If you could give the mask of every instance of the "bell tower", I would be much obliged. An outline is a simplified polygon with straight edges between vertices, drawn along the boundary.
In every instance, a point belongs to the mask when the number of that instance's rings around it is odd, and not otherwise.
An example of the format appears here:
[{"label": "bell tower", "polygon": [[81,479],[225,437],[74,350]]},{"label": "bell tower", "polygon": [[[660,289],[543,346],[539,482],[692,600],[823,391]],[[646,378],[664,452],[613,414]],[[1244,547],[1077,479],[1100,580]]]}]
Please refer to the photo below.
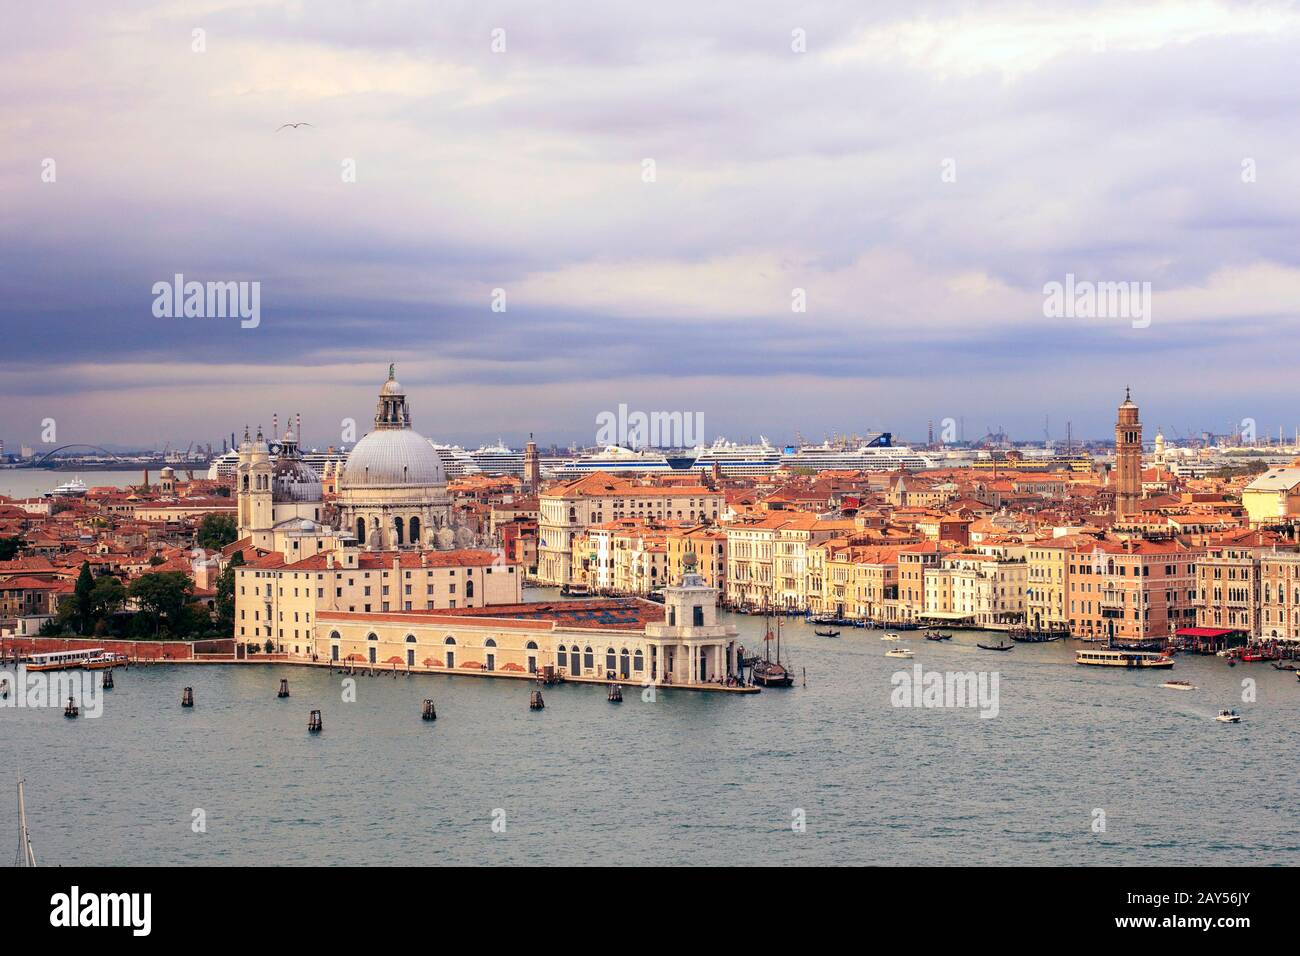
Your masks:
[{"label": "bell tower", "polygon": [[237,489],[238,534],[240,538],[247,537],[259,531],[268,530],[272,525],[272,471],[269,448],[259,427],[255,440],[250,439],[246,425],[244,439],[239,448],[239,462],[236,475]]},{"label": "bell tower", "polygon": [[1142,451],[1142,425],[1139,419],[1139,408],[1131,399],[1130,391],[1127,387],[1125,401],[1119,406],[1116,427],[1115,453],[1116,459],[1115,510],[1117,518],[1128,518],[1136,516],[1141,493]]}]

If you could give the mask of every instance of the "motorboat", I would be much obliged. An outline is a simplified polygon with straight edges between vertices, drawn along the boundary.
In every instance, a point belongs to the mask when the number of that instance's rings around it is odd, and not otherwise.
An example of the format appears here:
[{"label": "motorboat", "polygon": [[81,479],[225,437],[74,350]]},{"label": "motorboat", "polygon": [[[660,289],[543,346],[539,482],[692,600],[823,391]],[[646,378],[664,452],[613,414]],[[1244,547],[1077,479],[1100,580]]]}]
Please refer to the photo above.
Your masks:
[{"label": "motorboat", "polygon": [[1216,721],[1227,723],[1237,723],[1241,721],[1241,715],[1234,710],[1229,710],[1225,709],[1220,711],[1216,717]]},{"label": "motorboat", "polygon": [[1186,691],[1196,690],[1196,688],[1190,681],[1180,680],[1168,680],[1159,685],[1163,688]]},{"label": "motorboat", "polygon": [[887,632],[881,636],[880,640],[895,642],[900,640],[899,634],[892,632]]},{"label": "motorboat", "polygon": [[904,647],[887,649],[884,656],[892,658],[909,659],[914,658],[914,653],[911,649]]}]

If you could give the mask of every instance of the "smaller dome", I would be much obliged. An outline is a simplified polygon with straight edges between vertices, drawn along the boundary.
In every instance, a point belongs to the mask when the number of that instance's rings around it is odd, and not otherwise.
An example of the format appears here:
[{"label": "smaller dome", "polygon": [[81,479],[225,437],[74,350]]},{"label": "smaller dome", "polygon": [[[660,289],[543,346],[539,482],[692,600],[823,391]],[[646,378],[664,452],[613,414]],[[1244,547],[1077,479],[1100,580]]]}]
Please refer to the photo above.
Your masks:
[{"label": "smaller dome", "polygon": [[380,395],[389,397],[398,396],[404,396],[404,390],[400,383],[394,379],[388,379],[381,388]]}]

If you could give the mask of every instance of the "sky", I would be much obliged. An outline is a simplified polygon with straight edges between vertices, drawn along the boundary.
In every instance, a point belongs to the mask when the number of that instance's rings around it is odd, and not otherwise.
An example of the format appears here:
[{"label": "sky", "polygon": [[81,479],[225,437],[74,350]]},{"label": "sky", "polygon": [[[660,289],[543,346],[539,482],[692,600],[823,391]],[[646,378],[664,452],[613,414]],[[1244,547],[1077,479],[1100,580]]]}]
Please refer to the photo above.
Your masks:
[{"label": "sky", "polygon": [[[365,431],[389,363],[396,363],[418,431],[441,442],[594,443],[598,414],[619,408],[702,414],[706,437],[793,439],[886,429],[920,442],[929,423],[960,422],[968,439],[1002,427],[1016,438],[1106,436],[1129,384],[1149,435],[1228,430],[1250,418],[1264,435],[1300,427],[1294,389],[1300,304],[1300,9],[1285,3],[1012,3],[702,2],[502,3],[45,0],[8,13],[0,51],[0,440],[38,445],[49,418],[57,441],[184,447],[301,412],[307,445],[336,444],[349,417]],[[155,282],[258,282],[260,319],[155,316]],[[1149,310],[1052,315],[1045,287],[1073,282],[1150,284]]]}]

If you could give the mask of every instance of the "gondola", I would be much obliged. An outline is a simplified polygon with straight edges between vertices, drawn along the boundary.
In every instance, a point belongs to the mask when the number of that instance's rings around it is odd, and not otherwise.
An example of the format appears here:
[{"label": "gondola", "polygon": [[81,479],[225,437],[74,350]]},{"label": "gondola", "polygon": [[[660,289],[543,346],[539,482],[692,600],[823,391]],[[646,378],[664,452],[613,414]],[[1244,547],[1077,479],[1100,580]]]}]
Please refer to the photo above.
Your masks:
[{"label": "gondola", "polygon": [[840,631],[831,629],[821,630],[823,629],[815,629],[814,633],[818,636],[830,638],[835,638],[840,636]]},{"label": "gondola", "polygon": [[932,632],[934,631],[925,633],[925,639],[929,641],[940,641],[951,640],[952,636],[953,635],[940,632]]},{"label": "gondola", "polygon": [[1015,645],[1011,643],[1000,645],[989,645],[981,643],[977,643],[977,647],[985,650],[996,651],[1009,651],[1013,649]]}]

